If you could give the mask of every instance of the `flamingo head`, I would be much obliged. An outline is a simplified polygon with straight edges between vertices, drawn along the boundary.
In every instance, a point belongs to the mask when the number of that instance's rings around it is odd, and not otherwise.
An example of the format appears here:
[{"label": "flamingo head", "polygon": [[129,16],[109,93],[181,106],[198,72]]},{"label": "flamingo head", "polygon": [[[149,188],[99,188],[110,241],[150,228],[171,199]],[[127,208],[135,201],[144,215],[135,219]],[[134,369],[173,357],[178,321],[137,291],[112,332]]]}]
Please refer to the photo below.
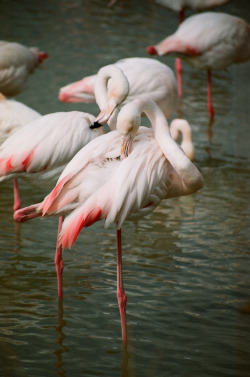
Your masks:
[{"label": "flamingo head", "polygon": [[149,46],[146,48],[146,52],[151,55],[158,55],[158,53],[157,49],[153,46]]}]

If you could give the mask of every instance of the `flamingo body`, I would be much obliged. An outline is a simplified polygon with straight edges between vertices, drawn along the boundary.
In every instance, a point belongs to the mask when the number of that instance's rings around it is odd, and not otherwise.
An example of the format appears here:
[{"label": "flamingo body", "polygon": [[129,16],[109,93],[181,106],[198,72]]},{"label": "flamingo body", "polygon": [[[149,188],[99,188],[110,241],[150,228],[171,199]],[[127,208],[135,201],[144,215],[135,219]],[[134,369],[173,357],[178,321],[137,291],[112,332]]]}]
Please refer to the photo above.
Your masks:
[{"label": "flamingo body", "polygon": [[211,70],[216,69],[224,69],[233,64],[244,62],[250,59],[250,27],[245,21],[240,18],[223,13],[206,12],[198,15],[191,16],[181,23],[176,32],[165,39],[155,46],[149,46],[146,51],[150,54],[162,55],[173,54],[184,60],[195,68],[207,70],[208,104],[208,111],[212,120],[214,116],[214,110],[212,104],[211,79]]},{"label": "flamingo body", "polygon": [[[19,221],[25,221],[33,217],[70,214],[65,218],[60,236],[60,241],[63,247],[71,247],[75,241],[82,227],[89,226],[99,220],[105,220],[105,226],[116,222],[119,229],[127,218],[132,220],[146,215],[154,210],[163,200],[171,197],[191,194],[201,188],[203,184],[201,175],[196,168],[173,140],[169,132],[165,117],[153,101],[146,98],[136,100],[124,106],[118,116],[117,126],[119,129],[119,122],[126,124],[130,122],[127,118],[127,112],[131,112],[132,120],[136,119],[139,123],[142,110],[146,105],[151,106],[157,115],[156,126],[154,130],[144,127],[140,127],[138,133],[133,140],[132,151],[125,160],[121,158],[121,137],[119,131],[113,131],[94,140],[81,150],[69,163],[61,175],[56,186],[43,202],[26,208],[16,212],[14,217]],[[182,176],[186,182],[180,181]]]},{"label": "flamingo body", "polygon": [[13,96],[17,94],[23,90],[30,74],[32,74],[37,66],[45,59],[48,57],[47,53],[38,51],[38,49],[34,48],[29,48],[21,44],[13,42],[0,41],[0,92],[7,96]]},{"label": "flamingo body", "polygon": [[[37,185],[48,184],[47,179],[49,178],[53,185],[65,166],[77,152],[94,138],[104,133],[103,129],[91,129],[90,126],[96,118],[90,114],[77,111],[70,112],[61,112],[44,115],[23,127],[7,138],[0,148],[0,180],[19,176],[27,179],[30,178]],[[126,78],[120,69],[111,65],[104,67],[99,71],[96,83],[96,94],[106,120],[120,103],[125,99],[129,89],[128,82]],[[112,82],[107,89],[107,83],[110,79]]]},{"label": "flamingo body", "polygon": [[222,13],[205,12],[200,14],[189,17],[180,25],[175,33],[154,46],[148,47],[148,53],[154,53],[158,55],[174,54],[180,57],[196,68],[209,70],[216,69],[225,69],[231,64],[243,62],[250,59],[250,26],[243,20],[237,17]]},{"label": "flamingo body", "polygon": [[[128,58],[117,61],[114,65],[121,69],[127,78],[129,83],[130,88],[129,93],[126,99],[123,103],[124,104],[142,95],[146,94],[156,102],[167,117],[176,109],[177,103],[177,89],[175,76],[172,70],[164,64],[156,60],[147,58],[139,58]],[[94,87],[96,78],[96,74],[91,76],[88,76],[77,82],[68,85],[60,89],[59,96],[59,100],[66,102],[95,102]]]},{"label": "flamingo body", "polygon": [[90,114],[75,111],[70,112],[63,112],[48,114],[37,119],[18,130],[3,143],[0,148],[0,180],[4,180],[8,178],[20,177],[29,180],[32,184],[48,187],[48,185],[54,185],[64,167],[77,152],[86,144],[94,138],[103,133],[103,129],[91,130],[89,127],[95,118]]},{"label": "flamingo body", "polygon": [[193,9],[197,11],[202,11],[216,7],[227,3],[232,0],[156,0],[155,2],[159,4],[167,7],[175,11],[180,11],[189,8]]},{"label": "flamingo body", "polygon": [[2,144],[4,140],[12,134],[21,127],[38,118],[42,116],[39,113],[18,101],[8,99],[0,94],[0,144]]},{"label": "flamingo body", "polygon": [[[141,217],[151,212],[160,204],[163,199],[194,193],[202,187],[203,181],[201,174],[173,140],[170,134],[165,116],[154,102],[147,97],[132,101],[125,105],[121,110],[117,119],[117,129],[92,141],[76,154],[67,166],[61,175],[56,186],[43,202],[19,210],[14,213],[14,219],[22,222],[40,216],[48,216],[69,214],[63,222],[58,241],[58,245],[71,248],[83,227],[87,227],[100,220],[105,220],[105,227],[114,221],[117,225],[117,298],[119,306],[123,341],[127,340],[126,304],[127,298],[123,287],[122,270],[121,226],[125,220]],[[152,123],[153,130],[140,126],[142,112],[146,113]]]}]

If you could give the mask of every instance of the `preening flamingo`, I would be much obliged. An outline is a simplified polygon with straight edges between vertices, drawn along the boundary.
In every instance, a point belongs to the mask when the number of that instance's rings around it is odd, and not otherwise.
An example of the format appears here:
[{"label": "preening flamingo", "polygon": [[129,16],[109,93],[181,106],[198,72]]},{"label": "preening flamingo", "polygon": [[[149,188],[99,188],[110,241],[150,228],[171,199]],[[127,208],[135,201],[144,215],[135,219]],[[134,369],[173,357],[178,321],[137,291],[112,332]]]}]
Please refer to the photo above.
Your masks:
[{"label": "preening flamingo", "polygon": [[[91,140],[103,133],[102,129],[96,131],[88,127],[95,118],[90,114],[77,111],[70,112],[61,112],[48,114],[40,117],[29,123],[8,137],[0,147],[0,181],[15,177],[19,177],[28,180],[37,186],[45,186],[47,188],[49,184],[54,185],[65,166],[78,151]],[[102,124],[105,124],[116,107],[125,99],[129,89],[128,81],[120,69],[111,65],[103,68],[98,72],[98,77],[96,81],[96,95],[100,108],[105,116]],[[18,204],[14,203],[14,210],[18,209]]]},{"label": "preening flamingo", "polygon": [[4,95],[0,93],[0,144],[2,144],[4,140],[12,134],[21,127],[32,121],[42,116],[39,113],[27,106],[22,103],[12,99],[7,99]]},{"label": "preening flamingo", "polygon": [[[93,139],[104,133],[103,129],[94,130],[89,127],[95,120],[93,115],[86,113],[75,111],[70,112],[62,112],[54,113],[43,116],[20,129],[8,138],[0,147],[0,181],[10,178],[23,178],[35,185],[48,188],[53,187],[65,166],[79,150]],[[98,72],[98,76],[95,84],[96,96],[100,105],[102,117],[99,123],[106,123],[114,110],[127,96],[129,89],[128,81],[122,71],[117,67],[111,65],[103,68]],[[14,212],[20,207],[20,199],[17,184],[17,179],[14,182]],[[57,248],[55,260],[57,269],[59,265],[62,265],[61,256],[62,252],[61,248]],[[62,295],[60,279],[62,275],[62,268],[57,272],[58,280],[58,295]],[[59,229],[60,229],[63,218],[59,219]]]},{"label": "preening flamingo", "polygon": [[0,92],[7,96],[13,96],[17,94],[23,90],[30,74],[32,74],[36,67],[45,60],[48,56],[46,52],[42,52],[35,48],[29,48],[21,44],[13,42],[0,41]]},{"label": "preening flamingo", "polygon": [[[123,340],[127,340],[126,321],[126,296],[123,288],[122,273],[121,228],[125,220],[137,219],[150,213],[165,199],[192,194],[202,188],[203,184],[202,175],[171,137],[165,116],[156,104],[147,97],[141,97],[125,105],[120,111],[117,121],[117,130],[101,136],[91,142],[78,153],[70,162],[61,175],[56,186],[43,202],[21,209],[14,214],[15,220],[23,222],[39,216],[69,215],[64,220],[58,241],[64,248],[71,248],[83,227],[87,227],[100,220],[105,220],[105,228],[115,222],[117,229],[117,297],[119,305]],[[151,122],[152,128],[140,127],[141,115],[144,112]]]},{"label": "preening flamingo", "polygon": [[250,59],[250,27],[243,19],[223,13],[206,12],[201,14],[195,15],[188,18],[178,27],[177,31],[156,45],[147,48],[147,52],[150,54],[160,55],[173,54],[180,57],[195,68],[207,70],[208,80],[208,111],[212,119],[214,116],[214,110],[212,105],[211,82],[211,70],[216,69],[224,69],[232,64],[244,62]]},{"label": "preening flamingo", "polygon": [[173,120],[172,121],[169,127],[172,138],[177,142],[181,139],[181,143],[180,145],[182,149],[188,158],[192,161],[194,160],[195,156],[195,151],[192,138],[192,130],[190,124],[186,121],[188,120],[182,119],[177,118]]},{"label": "preening flamingo", "polygon": [[[169,115],[177,109],[177,87],[175,75],[171,69],[166,65],[154,59],[133,57],[120,60],[114,63],[114,65],[120,68],[128,79],[130,89],[127,98],[123,103],[124,104],[142,95],[146,94],[157,103],[168,119]],[[70,84],[60,89],[58,99],[63,102],[95,102],[94,85],[97,75],[91,75],[93,76],[88,76],[79,81]]]},{"label": "preening flamingo", "polygon": [[[156,3],[162,5],[175,11],[179,12],[179,24],[183,23],[185,9],[190,8],[196,11],[202,11],[210,9],[227,3],[232,0],[155,0]],[[182,98],[182,68],[181,59],[177,57],[175,62],[175,66],[177,78],[178,92],[178,96]]]}]

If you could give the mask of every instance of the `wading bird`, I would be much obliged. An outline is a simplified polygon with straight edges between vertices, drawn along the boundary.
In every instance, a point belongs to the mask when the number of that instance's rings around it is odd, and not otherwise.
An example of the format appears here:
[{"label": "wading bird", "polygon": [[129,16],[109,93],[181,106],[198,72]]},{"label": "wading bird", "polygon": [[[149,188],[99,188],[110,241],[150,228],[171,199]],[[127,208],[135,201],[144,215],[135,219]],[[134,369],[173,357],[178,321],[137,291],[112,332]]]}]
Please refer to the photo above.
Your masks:
[{"label": "wading bird", "polygon": [[[171,69],[166,65],[154,59],[133,57],[135,58],[128,58],[117,61],[114,65],[120,68],[128,79],[130,89],[127,97],[123,104],[124,104],[142,95],[147,95],[157,103],[167,118],[169,117],[172,112],[176,110],[177,106],[177,87],[175,75]],[[58,99],[63,102],[95,102],[94,85],[97,75],[93,75],[85,77],[81,80],[70,84],[60,89]],[[111,125],[111,128],[115,129],[116,128]]]},{"label": "wading bird", "polygon": [[39,51],[37,48],[29,48],[21,44],[14,42],[0,41],[0,92],[6,96],[14,96],[24,90],[27,81],[29,77],[39,65],[41,63],[48,57],[47,53]]},{"label": "wading bird", "polygon": [[[117,297],[119,305],[121,319],[122,339],[127,340],[126,309],[126,295],[123,288],[122,273],[121,228],[125,220],[137,219],[150,213],[165,199],[192,194],[199,190],[203,185],[202,175],[171,137],[167,121],[164,115],[155,102],[147,97],[141,97],[125,105],[120,111],[117,121],[117,130],[103,135],[86,145],[70,162],[61,175],[56,186],[43,202],[35,204],[15,212],[14,219],[21,222],[40,216],[66,216],[57,242],[64,248],[71,248],[83,227],[87,227],[100,220],[104,220],[106,228],[112,223],[116,223],[117,247]],[[150,121],[152,128],[140,127],[142,113],[146,114]]]},{"label": "wading bird", "polygon": [[161,55],[173,54],[180,57],[195,68],[207,70],[208,94],[208,110],[211,120],[214,116],[214,110],[212,104],[211,79],[211,70],[216,69],[224,69],[232,64],[244,62],[250,59],[250,27],[243,19],[223,13],[207,12],[189,17],[180,25],[175,33],[169,36],[156,45],[147,47],[147,53],[155,55]]},{"label": "wading bird", "polygon": [[[32,184],[41,187],[53,187],[66,165],[82,147],[89,143],[91,140],[104,133],[103,129],[91,129],[90,126],[94,121],[94,116],[90,114],[76,111],[70,112],[62,112],[54,113],[43,116],[20,129],[8,138],[0,147],[0,182],[10,178],[14,178],[14,212],[20,207],[20,198],[17,183],[17,178],[22,178],[27,180]],[[108,120],[114,110],[127,96],[129,89],[128,81],[122,71],[117,67],[110,65],[101,69],[98,73],[95,88],[96,97],[100,106],[101,111],[98,125],[105,124]],[[60,279],[62,275],[62,262],[61,257],[62,251],[60,247],[57,247],[55,259],[59,284],[58,293],[60,297],[62,295]],[[63,217],[59,221],[59,232],[63,221]]]}]

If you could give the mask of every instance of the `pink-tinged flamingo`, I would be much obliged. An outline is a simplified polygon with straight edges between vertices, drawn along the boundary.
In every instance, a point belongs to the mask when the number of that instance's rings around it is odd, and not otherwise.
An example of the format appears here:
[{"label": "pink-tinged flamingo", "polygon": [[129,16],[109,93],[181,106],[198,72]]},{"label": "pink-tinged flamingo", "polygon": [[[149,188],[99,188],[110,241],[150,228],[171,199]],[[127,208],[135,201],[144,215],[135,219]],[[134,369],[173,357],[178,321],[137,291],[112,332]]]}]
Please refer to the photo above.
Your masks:
[{"label": "pink-tinged flamingo", "polygon": [[[134,100],[123,107],[118,115],[117,124],[117,129],[94,140],[84,147],[70,162],[61,175],[56,186],[43,202],[21,209],[14,214],[15,220],[23,222],[39,216],[59,216],[66,215],[59,237],[58,242],[64,248],[71,248],[83,227],[87,227],[100,220],[104,220],[106,228],[112,223],[116,223],[117,245],[117,297],[119,305],[121,319],[122,339],[127,340],[126,311],[126,295],[123,288],[122,273],[121,228],[125,220],[137,219],[150,213],[165,199],[192,194],[202,188],[203,184],[202,175],[171,137],[166,118],[155,102],[146,96]],[[151,122],[152,128],[140,127],[141,115],[144,112]]]},{"label": "pink-tinged flamingo", "polygon": [[[128,79],[130,88],[129,93],[126,99],[123,103],[124,104],[142,95],[146,94],[157,103],[168,119],[169,115],[177,109],[177,87],[175,75],[171,69],[166,65],[154,59],[134,57],[120,60],[114,63],[114,65],[120,68]],[[63,102],[95,102],[94,85],[97,75],[92,75],[83,78],[82,80],[70,84],[60,89],[58,99]]]},{"label": "pink-tinged flamingo", "polygon": [[0,146],[5,139],[6,139],[17,130],[32,121],[42,116],[41,114],[20,102],[12,99],[7,99],[4,95],[0,93]]},{"label": "pink-tinged flamingo", "polygon": [[212,104],[211,81],[211,70],[216,69],[224,69],[232,64],[244,62],[250,59],[250,27],[243,19],[223,13],[206,12],[201,14],[195,15],[188,18],[180,25],[175,33],[166,38],[155,46],[151,46],[146,49],[149,54],[161,55],[173,54],[180,57],[195,68],[207,70],[208,90],[208,111],[212,120],[214,116],[214,110]]},{"label": "pink-tinged flamingo", "polygon": [[[0,147],[0,182],[9,178],[22,178],[33,184],[41,187],[52,188],[66,165],[80,149],[93,139],[104,133],[102,128],[96,130],[89,127],[95,120],[93,115],[86,113],[75,111],[70,112],[62,112],[54,113],[43,116],[20,129],[8,138]],[[114,110],[127,96],[129,89],[129,85],[125,76],[119,68],[111,65],[109,65],[100,70],[95,84],[96,88],[96,96],[101,110],[102,120],[100,119],[99,124],[105,124],[108,120]],[[58,282],[58,295],[62,297],[62,250],[59,244],[57,246],[55,260]],[[14,212],[20,207],[20,198],[17,183],[17,179],[14,182]],[[63,218],[59,218],[59,232],[63,219]]]},{"label": "pink-tinged flamingo", "polygon": [[[219,6],[223,5],[227,3],[232,0],[155,0],[156,3],[164,6],[172,10],[179,12],[179,26],[183,21],[185,16],[184,14],[186,9],[190,8],[196,11],[204,11]],[[177,78],[178,94],[179,98],[183,97],[182,96],[182,68],[181,59],[177,57],[175,61],[175,66]]]},{"label": "pink-tinged flamingo", "polygon": [[33,73],[36,67],[44,61],[48,56],[46,52],[42,52],[35,48],[29,48],[21,44],[13,42],[0,41],[0,92],[7,96],[13,96],[24,90],[26,82],[27,82],[29,75]]},{"label": "pink-tinged flamingo", "polygon": [[179,15],[180,23],[183,21],[184,17],[184,11],[189,8],[199,12],[202,11],[208,10],[225,4],[231,1],[232,0],[155,0],[156,3],[164,6],[172,10],[179,12]]}]

